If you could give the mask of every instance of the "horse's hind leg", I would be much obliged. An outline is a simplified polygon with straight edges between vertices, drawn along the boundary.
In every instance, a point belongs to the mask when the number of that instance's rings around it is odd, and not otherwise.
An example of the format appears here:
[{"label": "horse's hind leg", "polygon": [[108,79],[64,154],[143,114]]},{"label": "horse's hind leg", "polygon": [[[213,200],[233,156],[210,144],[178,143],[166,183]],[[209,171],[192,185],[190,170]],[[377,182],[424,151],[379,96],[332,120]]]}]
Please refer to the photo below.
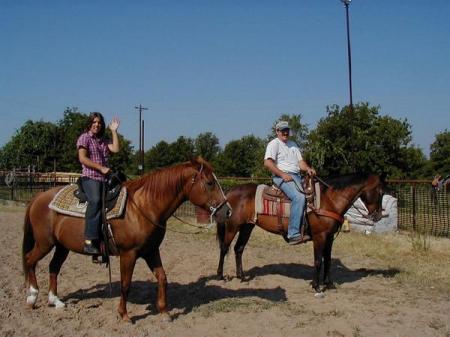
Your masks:
[{"label": "horse's hind leg", "polygon": [[57,278],[60,271],[62,265],[68,256],[69,250],[57,243],[56,247],[55,252],[49,266],[49,285],[48,304],[51,306],[55,306],[57,309],[65,307],[65,304],[58,298],[57,293]]},{"label": "horse's hind leg", "polygon": [[159,248],[153,254],[149,256],[144,258],[147,264],[154,274],[157,280],[158,284],[158,291],[156,305],[158,310],[162,316],[164,320],[170,321],[171,319],[168,313],[167,304],[167,298],[166,294],[167,290],[167,279],[165,271],[162,265],[161,256],[160,258]]},{"label": "horse's hind leg", "polygon": [[39,291],[39,287],[38,287],[35,269],[38,262],[40,260],[53,248],[52,246],[46,247],[40,247],[36,242],[30,252],[26,253],[24,262],[25,264],[25,270],[27,278],[26,281],[29,288],[27,298],[27,304],[32,308],[34,308],[36,303]]},{"label": "horse's hind leg", "polygon": [[238,238],[236,243],[234,247],[236,264],[236,273],[237,277],[243,281],[244,281],[244,275],[242,265],[242,258],[243,252],[248,241],[250,237],[252,231],[255,225],[253,224],[244,224],[240,229]]}]

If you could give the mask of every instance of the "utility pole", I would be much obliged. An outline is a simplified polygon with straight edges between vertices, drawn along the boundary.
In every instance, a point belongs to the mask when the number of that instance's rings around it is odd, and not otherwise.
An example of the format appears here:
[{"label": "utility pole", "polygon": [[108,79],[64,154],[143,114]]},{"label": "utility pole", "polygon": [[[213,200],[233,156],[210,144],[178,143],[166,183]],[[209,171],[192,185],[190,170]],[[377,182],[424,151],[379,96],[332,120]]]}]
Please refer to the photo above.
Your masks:
[{"label": "utility pole", "polygon": [[143,174],[144,166],[144,146],[143,142],[144,136],[144,131],[143,127],[144,123],[142,119],[142,111],[144,110],[148,110],[148,108],[144,107],[140,104],[139,106],[134,106],[136,107],[134,108],[139,110],[139,139],[138,164],[138,171],[141,176]]},{"label": "utility pole", "polygon": [[347,46],[348,62],[349,84],[349,92],[350,108],[353,113],[353,109],[352,88],[352,69],[351,52],[350,37],[349,10],[349,6],[352,0],[341,0],[345,7],[346,13],[346,20],[347,42]]}]

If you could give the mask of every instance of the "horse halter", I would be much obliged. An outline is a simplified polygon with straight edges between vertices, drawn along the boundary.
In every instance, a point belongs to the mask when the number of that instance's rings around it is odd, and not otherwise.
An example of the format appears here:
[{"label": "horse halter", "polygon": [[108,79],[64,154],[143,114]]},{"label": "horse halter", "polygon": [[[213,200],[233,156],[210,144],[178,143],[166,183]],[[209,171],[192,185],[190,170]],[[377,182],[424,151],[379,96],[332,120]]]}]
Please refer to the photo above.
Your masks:
[{"label": "horse halter", "polygon": [[[215,174],[212,171],[212,175],[214,179],[214,184],[216,184],[219,188],[221,194],[223,198],[223,200],[216,205],[213,205],[208,201],[206,205],[208,208],[211,214],[210,215],[211,222],[212,224],[212,219],[218,210],[226,204],[230,210],[227,217],[231,217],[232,208],[228,201],[218,180]],[[204,165],[202,163],[200,169],[192,178],[191,184],[192,182],[191,188],[188,194],[189,196],[191,193],[194,185],[196,181],[196,178],[202,174],[203,172]],[[210,188],[207,187],[202,179],[200,179],[200,181],[201,185],[204,190],[209,192]]]}]

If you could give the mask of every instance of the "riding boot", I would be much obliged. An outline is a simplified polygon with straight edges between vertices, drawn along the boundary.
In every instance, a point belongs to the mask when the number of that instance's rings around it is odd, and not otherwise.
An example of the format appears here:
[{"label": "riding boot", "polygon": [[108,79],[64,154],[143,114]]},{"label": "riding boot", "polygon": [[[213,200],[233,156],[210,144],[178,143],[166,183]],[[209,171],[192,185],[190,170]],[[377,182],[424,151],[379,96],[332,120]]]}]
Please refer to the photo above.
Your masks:
[{"label": "riding boot", "polygon": [[85,240],[84,247],[83,249],[84,253],[91,255],[100,255],[100,250],[94,244],[92,240]]}]

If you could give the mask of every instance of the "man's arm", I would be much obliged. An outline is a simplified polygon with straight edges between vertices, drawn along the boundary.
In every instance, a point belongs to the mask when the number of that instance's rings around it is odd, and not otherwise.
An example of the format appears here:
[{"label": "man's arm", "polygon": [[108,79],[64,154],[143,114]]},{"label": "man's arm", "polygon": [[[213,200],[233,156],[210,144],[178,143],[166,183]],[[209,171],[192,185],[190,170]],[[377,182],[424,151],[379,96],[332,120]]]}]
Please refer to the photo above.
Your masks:
[{"label": "man's arm", "polygon": [[299,163],[299,167],[301,171],[305,171],[308,175],[312,176],[316,175],[316,171],[307,164],[306,161],[302,160],[300,160]]},{"label": "man's arm", "polygon": [[270,158],[264,160],[264,166],[268,168],[273,174],[282,178],[285,182],[293,180],[293,178],[288,174],[282,171],[276,166],[274,161]]}]

